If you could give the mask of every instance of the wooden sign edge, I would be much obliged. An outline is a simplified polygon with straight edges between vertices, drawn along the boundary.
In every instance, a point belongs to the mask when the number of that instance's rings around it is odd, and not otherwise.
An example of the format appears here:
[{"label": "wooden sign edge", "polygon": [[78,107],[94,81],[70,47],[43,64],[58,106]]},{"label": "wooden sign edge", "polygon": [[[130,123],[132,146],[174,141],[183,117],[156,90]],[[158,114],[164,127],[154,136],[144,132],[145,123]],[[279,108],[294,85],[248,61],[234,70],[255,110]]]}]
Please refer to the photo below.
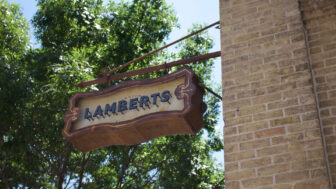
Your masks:
[{"label": "wooden sign edge", "polygon": [[[135,127],[142,124],[141,123],[159,119],[168,116],[172,118],[183,118],[191,128],[184,134],[196,134],[203,126],[202,116],[206,109],[206,106],[202,99],[205,90],[198,85],[199,80],[195,73],[190,68],[184,68],[175,72],[158,78],[129,81],[112,87],[101,91],[87,92],[80,92],[76,93],[69,99],[69,103],[67,111],[63,117],[65,123],[65,127],[62,131],[63,136],[71,143],[79,143],[75,141],[77,137],[85,135],[97,131],[124,129],[128,127]],[[107,96],[125,89],[139,86],[154,85],[152,84],[163,83],[183,76],[185,76],[185,83],[178,85],[175,91],[175,94],[178,99],[184,99],[184,109],[181,111],[169,111],[152,113],[138,117],[134,119],[116,123],[107,123],[94,125],[73,131],[70,131],[73,122],[74,122],[80,117],[80,111],[79,107],[76,107],[76,103],[83,98]],[[78,147],[82,152],[89,151],[84,147]],[[98,147],[110,145],[106,144],[104,145],[99,145]],[[190,81],[190,83],[186,82]]]}]

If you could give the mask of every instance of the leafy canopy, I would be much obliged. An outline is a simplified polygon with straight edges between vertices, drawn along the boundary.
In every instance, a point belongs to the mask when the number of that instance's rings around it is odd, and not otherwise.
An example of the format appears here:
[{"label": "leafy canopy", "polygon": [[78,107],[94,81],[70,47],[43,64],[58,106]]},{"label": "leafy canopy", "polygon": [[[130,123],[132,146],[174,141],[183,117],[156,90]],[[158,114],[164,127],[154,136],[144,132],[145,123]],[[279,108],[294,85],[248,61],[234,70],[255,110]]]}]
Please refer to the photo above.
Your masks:
[{"label": "leafy canopy", "polygon": [[[99,70],[107,66],[114,68],[143,54],[162,46],[173,28],[178,26],[174,10],[162,0],[137,0],[105,3],[101,0],[38,0],[38,9],[32,22],[41,46],[37,48],[30,48],[27,22],[22,16],[19,6],[0,0],[0,107],[2,111],[0,115],[1,122],[0,159],[0,187],[59,188],[75,187],[82,188],[224,188],[223,171],[212,159],[211,153],[222,149],[223,145],[214,128],[217,122],[218,108],[218,99],[207,94],[204,99],[209,107],[204,116],[205,128],[195,136],[175,136],[163,137],[134,146],[112,146],[98,149],[83,155],[62,137],[61,132],[64,125],[62,117],[67,108],[67,101],[75,92],[97,90],[108,87],[104,84],[80,89],[75,86],[80,82],[98,77]],[[188,39],[179,44],[175,52],[161,52],[120,71],[124,72],[162,63],[167,60],[185,58],[206,53],[213,47],[213,41],[206,32]],[[189,65],[206,85],[211,86],[211,68],[215,62],[211,60]],[[153,73],[126,79],[132,79],[163,76],[164,71],[158,71]],[[199,29],[202,25],[194,25],[191,31]],[[122,81],[117,81],[112,84],[116,85]],[[171,72],[179,68],[173,68]]]}]

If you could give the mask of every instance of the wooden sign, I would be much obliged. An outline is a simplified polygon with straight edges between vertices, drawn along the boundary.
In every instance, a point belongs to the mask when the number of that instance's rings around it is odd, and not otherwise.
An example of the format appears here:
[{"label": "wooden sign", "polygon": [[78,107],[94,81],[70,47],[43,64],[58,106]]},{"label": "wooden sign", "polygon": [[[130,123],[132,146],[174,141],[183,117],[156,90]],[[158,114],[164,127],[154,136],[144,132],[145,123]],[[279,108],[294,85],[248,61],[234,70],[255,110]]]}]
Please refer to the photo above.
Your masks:
[{"label": "wooden sign", "polygon": [[147,141],[158,137],[179,134],[196,134],[203,126],[202,116],[206,109],[206,106],[202,100],[204,91],[199,85],[199,80],[192,70],[185,68],[176,72],[159,78],[143,80],[138,80],[126,82],[101,91],[91,92],[79,92],[69,99],[69,104],[68,109],[63,118],[65,122],[65,127],[63,130],[64,137],[81,151],[86,152],[101,147],[111,145],[132,145]]}]

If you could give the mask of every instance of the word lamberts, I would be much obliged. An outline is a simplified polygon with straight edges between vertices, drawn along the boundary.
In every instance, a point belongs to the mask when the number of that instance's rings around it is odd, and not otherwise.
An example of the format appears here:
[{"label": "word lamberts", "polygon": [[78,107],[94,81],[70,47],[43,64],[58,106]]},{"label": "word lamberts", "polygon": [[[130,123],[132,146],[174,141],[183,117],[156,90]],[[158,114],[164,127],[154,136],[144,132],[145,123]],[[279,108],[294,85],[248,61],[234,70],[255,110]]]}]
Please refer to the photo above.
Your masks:
[{"label": "word lamberts", "polygon": [[[142,96],[139,98],[131,98],[129,101],[123,100],[118,101],[118,103],[114,102],[111,104],[106,104],[104,110],[102,109],[101,105],[98,105],[95,110],[93,114],[90,112],[89,108],[85,108],[84,118],[90,121],[94,121],[95,118],[98,119],[102,117],[105,118],[105,116],[110,116],[113,114],[117,115],[117,112],[123,113],[124,111],[129,110],[135,110],[139,111],[139,107],[143,109],[146,107],[150,109],[150,104],[152,104],[158,107],[158,98],[160,99],[159,101],[164,103],[165,102],[169,103],[170,104],[169,100],[171,96],[170,92],[167,90],[160,93],[155,93],[149,96]],[[150,100],[150,96],[151,98],[153,100]]]}]

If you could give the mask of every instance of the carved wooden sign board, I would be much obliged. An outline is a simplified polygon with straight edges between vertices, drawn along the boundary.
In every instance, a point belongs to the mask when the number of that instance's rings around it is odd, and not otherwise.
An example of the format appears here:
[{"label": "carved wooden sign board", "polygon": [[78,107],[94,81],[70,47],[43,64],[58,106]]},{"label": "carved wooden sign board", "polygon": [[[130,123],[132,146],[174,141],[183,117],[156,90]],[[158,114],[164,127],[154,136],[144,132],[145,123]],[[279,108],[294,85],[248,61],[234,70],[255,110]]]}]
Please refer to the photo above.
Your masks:
[{"label": "carved wooden sign board", "polygon": [[81,92],[77,93],[69,99],[69,104],[68,109],[63,118],[65,122],[65,127],[63,130],[63,134],[67,140],[77,147],[80,151],[85,152],[101,147],[111,145],[132,145],[147,141],[158,137],[179,134],[196,134],[203,126],[202,116],[206,109],[206,106],[202,100],[204,91],[198,84],[199,80],[192,70],[185,68],[174,73],[153,79],[129,81],[101,91],[89,92]]}]

